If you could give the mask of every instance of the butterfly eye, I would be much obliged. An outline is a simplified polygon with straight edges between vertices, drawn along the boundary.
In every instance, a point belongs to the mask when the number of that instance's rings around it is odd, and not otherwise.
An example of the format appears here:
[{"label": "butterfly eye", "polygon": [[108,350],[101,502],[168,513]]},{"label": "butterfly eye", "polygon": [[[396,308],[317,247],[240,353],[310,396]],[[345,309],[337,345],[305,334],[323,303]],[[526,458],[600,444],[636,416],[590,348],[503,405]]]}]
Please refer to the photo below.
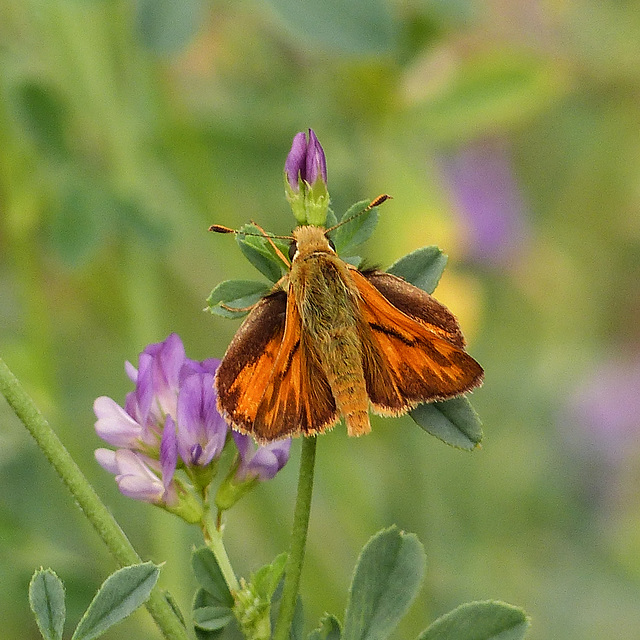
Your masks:
[{"label": "butterfly eye", "polygon": [[336,248],[334,243],[330,237],[327,237],[327,238],[329,245],[334,252],[336,251]]},{"label": "butterfly eye", "polygon": [[288,254],[290,260],[293,261],[295,255],[297,251],[297,244],[295,241],[291,243],[289,247]]}]

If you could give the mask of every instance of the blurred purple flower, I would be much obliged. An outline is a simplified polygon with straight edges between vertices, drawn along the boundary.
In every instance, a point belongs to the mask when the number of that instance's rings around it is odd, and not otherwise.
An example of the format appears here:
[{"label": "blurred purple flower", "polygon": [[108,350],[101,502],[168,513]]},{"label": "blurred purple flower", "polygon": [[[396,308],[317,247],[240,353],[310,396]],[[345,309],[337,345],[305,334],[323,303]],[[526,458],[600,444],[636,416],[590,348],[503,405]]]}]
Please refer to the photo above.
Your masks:
[{"label": "blurred purple flower", "polygon": [[526,209],[521,192],[516,180],[507,146],[503,140],[495,138],[471,143],[453,152],[441,155],[438,162],[444,182],[450,194],[455,212],[464,231],[467,257],[475,262],[496,266],[508,266],[523,245],[526,237],[525,213]]},{"label": "blurred purple flower", "polygon": [[210,359],[200,362],[187,359],[182,342],[177,334],[171,334],[165,341],[149,345],[140,355],[137,369],[127,361],[125,368],[128,375],[137,387],[127,395],[124,409],[109,397],[99,397],[94,404],[97,434],[110,445],[119,448],[115,452],[100,448],[96,453],[96,458],[103,467],[115,474],[120,491],[127,496],[171,507],[170,501],[185,493],[177,491],[174,481],[175,472],[181,459],[186,468],[205,467],[220,456],[226,440],[228,427],[216,408],[217,399],[212,381],[220,360]]},{"label": "blurred purple flower", "polygon": [[272,479],[288,460],[290,455],[291,439],[280,440],[263,445],[256,445],[251,437],[234,431],[232,435],[240,455],[240,463],[235,473],[234,482],[239,484],[256,478],[261,481]]},{"label": "blurred purple flower", "polygon": [[326,158],[322,147],[313,130],[309,129],[309,137],[308,141],[304,132],[300,132],[294,136],[291,149],[285,163],[285,175],[292,190],[297,193],[299,189],[299,178],[309,185],[313,185],[320,178],[325,185],[327,181]]},{"label": "blurred purple flower", "polygon": [[614,359],[600,363],[595,369],[586,376],[569,397],[561,415],[560,424],[565,438],[572,448],[584,456],[598,459],[607,464],[617,464],[626,460],[630,452],[636,453],[640,447],[640,357],[633,359]]}]

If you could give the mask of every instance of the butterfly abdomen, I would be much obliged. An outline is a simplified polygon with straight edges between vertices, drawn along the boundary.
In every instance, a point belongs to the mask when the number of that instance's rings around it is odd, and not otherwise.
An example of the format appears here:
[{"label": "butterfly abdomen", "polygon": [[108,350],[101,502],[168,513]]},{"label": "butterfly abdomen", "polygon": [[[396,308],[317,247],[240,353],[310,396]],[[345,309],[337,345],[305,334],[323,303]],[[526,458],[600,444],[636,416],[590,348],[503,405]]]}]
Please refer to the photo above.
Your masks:
[{"label": "butterfly abdomen", "polygon": [[323,363],[323,367],[339,411],[344,417],[349,435],[354,436],[364,435],[371,430],[368,412],[369,403],[360,354],[361,348],[359,342],[354,341],[354,332],[349,332],[343,336],[336,335],[331,338]]}]

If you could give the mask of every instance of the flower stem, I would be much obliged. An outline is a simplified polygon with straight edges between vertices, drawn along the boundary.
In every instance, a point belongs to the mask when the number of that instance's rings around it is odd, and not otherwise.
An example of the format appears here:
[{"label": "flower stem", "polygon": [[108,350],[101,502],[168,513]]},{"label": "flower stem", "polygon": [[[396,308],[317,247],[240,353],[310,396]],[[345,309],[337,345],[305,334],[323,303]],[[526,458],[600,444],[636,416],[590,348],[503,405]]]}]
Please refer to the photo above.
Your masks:
[{"label": "flower stem", "polygon": [[[26,391],[0,357],[0,390],[18,417],[23,423],[82,509],[84,513],[121,567],[141,563],[141,559],[116,521],[96,493],[84,475]],[[161,591],[156,586],[152,592],[146,606],[165,637],[170,640],[190,640],[186,629]]]},{"label": "flower stem", "polygon": [[288,640],[296,606],[300,578],[304,556],[311,505],[316,448],[316,437],[305,437],[302,441],[302,446],[297,496],[293,522],[291,546],[285,572],[285,579],[279,613],[273,638],[277,640]]},{"label": "flower stem", "polygon": [[212,516],[208,508],[202,521],[202,527],[204,540],[206,544],[213,553],[227,585],[232,595],[241,589],[227,554],[223,541],[223,526],[215,524]]}]

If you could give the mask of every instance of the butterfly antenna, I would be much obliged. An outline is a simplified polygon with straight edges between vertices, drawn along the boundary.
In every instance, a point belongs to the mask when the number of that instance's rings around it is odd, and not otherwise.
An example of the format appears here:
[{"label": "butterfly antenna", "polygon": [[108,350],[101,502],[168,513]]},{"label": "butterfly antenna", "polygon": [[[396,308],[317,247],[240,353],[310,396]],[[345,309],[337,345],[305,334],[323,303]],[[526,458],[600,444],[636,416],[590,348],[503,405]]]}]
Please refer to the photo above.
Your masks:
[{"label": "butterfly antenna", "polygon": [[360,211],[349,218],[341,221],[335,225],[327,229],[326,229],[325,233],[328,233],[360,216],[385,202],[393,197],[387,194],[382,194],[373,199],[369,204]]},{"label": "butterfly antenna", "polygon": [[278,256],[283,260],[284,264],[290,267],[292,263],[286,258],[282,252],[273,241],[272,237],[277,237],[281,239],[286,239],[281,236],[269,236],[266,232],[261,226],[256,223],[252,221],[252,224],[262,232],[267,240],[271,245]]},{"label": "butterfly antenna", "polygon": [[280,259],[288,266],[290,266],[290,262],[274,242],[273,239],[293,240],[293,236],[288,236],[270,235],[259,225],[251,220],[252,225],[259,229],[261,233],[252,233],[235,230],[225,226],[216,224],[210,226],[208,230],[213,232],[225,234],[232,234],[265,238],[269,242]]}]

